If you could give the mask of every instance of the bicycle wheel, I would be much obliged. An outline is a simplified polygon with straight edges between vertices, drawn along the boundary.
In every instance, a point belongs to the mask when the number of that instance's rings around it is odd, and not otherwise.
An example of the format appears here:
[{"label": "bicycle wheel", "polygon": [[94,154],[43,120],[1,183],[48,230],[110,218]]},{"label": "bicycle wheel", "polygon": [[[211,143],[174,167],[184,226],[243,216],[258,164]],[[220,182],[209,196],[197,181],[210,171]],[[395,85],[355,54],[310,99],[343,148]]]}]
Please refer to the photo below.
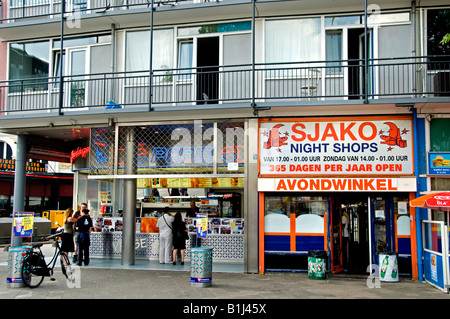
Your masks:
[{"label": "bicycle wheel", "polygon": [[61,266],[62,271],[65,276],[65,277],[70,279],[72,274],[72,270],[70,262],[68,256],[65,254],[61,254],[60,258]]},{"label": "bicycle wheel", "polygon": [[25,257],[22,263],[21,274],[22,280],[25,285],[31,288],[35,288],[39,286],[44,279],[45,271],[41,262],[41,256],[37,252],[33,252]]}]

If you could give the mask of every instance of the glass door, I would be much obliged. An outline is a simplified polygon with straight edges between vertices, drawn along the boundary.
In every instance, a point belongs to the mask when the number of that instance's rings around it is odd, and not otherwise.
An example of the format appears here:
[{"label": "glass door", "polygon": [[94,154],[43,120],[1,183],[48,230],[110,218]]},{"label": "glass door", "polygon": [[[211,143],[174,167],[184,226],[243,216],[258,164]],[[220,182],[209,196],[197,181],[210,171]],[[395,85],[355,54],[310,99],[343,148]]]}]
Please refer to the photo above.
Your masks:
[{"label": "glass door", "polygon": [[342,222],[342,213],[341,209],[342,205],[340,200],[333,198],[331,201],[331,217],[330,221],[331,229],[331,235],[332,237],[330,242],[331,246],[331,273],[339,273],[344,271],[343,258],[343,244],[342,233],[343,229]]},{"label": "glass door", "polygon": [[86,53],[87,49],[74,49],[68,51],[68,55],[69,59],[68,64],[69,69],[67,73],[68,77],[67,79],[69,90],[68,98],[68,102],[70,107],[81,107],[85,106],[86,90],[86,79],[85,77],[87,73]]},{"label": "glass door", "polygon": [[378,254],[381,253],[395,252],[394,235],[394,228],[393,201],[392,197],[375,197],[371,199],[371,219],[372,241],[371,245],[372,261],[373,264],[378,264]]}]

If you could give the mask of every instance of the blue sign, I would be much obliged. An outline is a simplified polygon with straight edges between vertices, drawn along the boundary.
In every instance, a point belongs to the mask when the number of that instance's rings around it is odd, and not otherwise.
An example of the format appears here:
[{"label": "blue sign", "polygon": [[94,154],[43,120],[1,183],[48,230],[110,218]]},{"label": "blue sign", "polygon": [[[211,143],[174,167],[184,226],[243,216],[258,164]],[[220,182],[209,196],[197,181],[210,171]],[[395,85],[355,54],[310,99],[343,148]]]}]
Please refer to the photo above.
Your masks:
[{"label": "blue sign", "polygon": [[428,174],[431,175],[450,175],[450,152],[428,152]]}]

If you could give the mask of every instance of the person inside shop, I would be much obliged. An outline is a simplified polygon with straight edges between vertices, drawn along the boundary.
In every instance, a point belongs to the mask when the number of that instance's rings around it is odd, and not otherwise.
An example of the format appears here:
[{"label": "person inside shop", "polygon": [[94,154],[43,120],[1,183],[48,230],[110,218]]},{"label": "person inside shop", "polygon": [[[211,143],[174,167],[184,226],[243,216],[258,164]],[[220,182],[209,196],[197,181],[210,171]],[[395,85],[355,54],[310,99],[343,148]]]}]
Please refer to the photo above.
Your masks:
[{"label": "person inside shop", "polygon": [[81,266],[83,261],[86,266],[89,265],[89,257],[90,235],[91,230],[92,232],[93,225],[91,217],[89,215],[87,210],[81,210],[81,217],[77,220],[76,225],[76,230],[78,231],[77,240],[79,247],[79,253],[77,265]]},{"label": "person inside shop", "polygon": [[347,212],[344,212],[342,216],[342,235],[343,255],[343,263],[345,268],[349,267],[348,266],[349,260],[349,244],[350,246],[349,239],[349,216]]},{"label": "person inside shop", "polygon": [[61,250],[63,254],[68,255],[69,253],[73,253],[75,248],[74,241],[74,226],[77,221],[77,219],[73,217],[73,212],[72,208],[67,208],[64,215],[63,227],[64,231],[63,233],[61,246]]},{"label": "person inside shop", "polygon": [[[73,234],[75,243],[73,259],[73,262],[76,263],[78,262],[78,253],[79,249],[78,238],[78,232],[76,229],[75,224]],[[87,207],[89,206],[85,203],[83,203],[80,205],[80,209],[76,211],[73,215],[74,218],[78,220],[81,216],[81,212],[85,211],[88,215],[89,214],[89,210]]]},{"label": "person inside shop", "polygon": [[196,205],[195,200],[191,200],[190,204],[190,208],[187,210],[186,217],[195,218],[197,213],[199,213],[199,209]]},{"label": "person inside shop", "polygon": [[184,260],[186,244],[186,240],[190,238],[189,237],[186,229],[186,225],[182,217],[180,211],[175,214],[174,220],[172,224],[173,242],[173,265],[176,265],[177,254],[180,250],[181,258],[181,265],[184,265]]},{"label": "person inside shop", "polygon": [[172,247],[173,238],[172,231],[172,224],[175,218],[171,216],[169,211],[169,207],[164,207],[164,214],[158,220],[156,225],[159,230],[160,235],[159,254],[159,263],[164,264],[170,263],[170,258]]},{"label": "person inside shop", "polygon": [[[190,204],[190,208],[187,210],[186,217],[192,218],[196,218],[196,214],[199,213],[199,209],[196,205],[195,200],[191,200]],[[191,247],[200,247],[201,245],[201,239],[197,237],[196,233],[194,234],[190,234],[190,243]]]}]

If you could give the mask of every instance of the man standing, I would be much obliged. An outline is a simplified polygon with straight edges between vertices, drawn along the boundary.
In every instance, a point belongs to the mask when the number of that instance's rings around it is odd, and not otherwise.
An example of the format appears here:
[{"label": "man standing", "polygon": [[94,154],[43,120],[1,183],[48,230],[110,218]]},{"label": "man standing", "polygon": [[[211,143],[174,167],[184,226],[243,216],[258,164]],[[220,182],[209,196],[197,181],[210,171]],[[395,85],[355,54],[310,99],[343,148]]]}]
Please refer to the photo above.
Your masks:
[{"label": "man standing", "polygon": [[[79,249],[78,236],[78,232],[76,228],[76,223],[75,225],[74,234],[75,248],[73,258],[73,262],[76,263],[78,262],[78,253]],[[87,204],[88,203],[82,203],[80,206],[80,210],[77,210],[73,215],[74,218],[79,219],[81,216],[81,212],[86,212],[86,214],[89,214],[89,210]]]},{"label": "man standing", "polygon": [[159,228],[160,236],[159,235],[160,240],[159,247],[159,260],[161,264],[167,264],[172,263],[170,259],[172,247],[173,238],[172,233],[172,225],[174,218],[169,213],[169,207],[165,207],[163,216],[159,218],[156,226]]},{"label": "man standing", "polygon": [[89,255],[90,237],[90,233],[93,226],[92,220],[89,215],[87,210],[81,210],[81,216],[78,220],[76,224],[76,228],[78,232],[77,240],[79,247],[79,251],[78,266],[81,266],[83,261],[86,266],[89,264]]}]

